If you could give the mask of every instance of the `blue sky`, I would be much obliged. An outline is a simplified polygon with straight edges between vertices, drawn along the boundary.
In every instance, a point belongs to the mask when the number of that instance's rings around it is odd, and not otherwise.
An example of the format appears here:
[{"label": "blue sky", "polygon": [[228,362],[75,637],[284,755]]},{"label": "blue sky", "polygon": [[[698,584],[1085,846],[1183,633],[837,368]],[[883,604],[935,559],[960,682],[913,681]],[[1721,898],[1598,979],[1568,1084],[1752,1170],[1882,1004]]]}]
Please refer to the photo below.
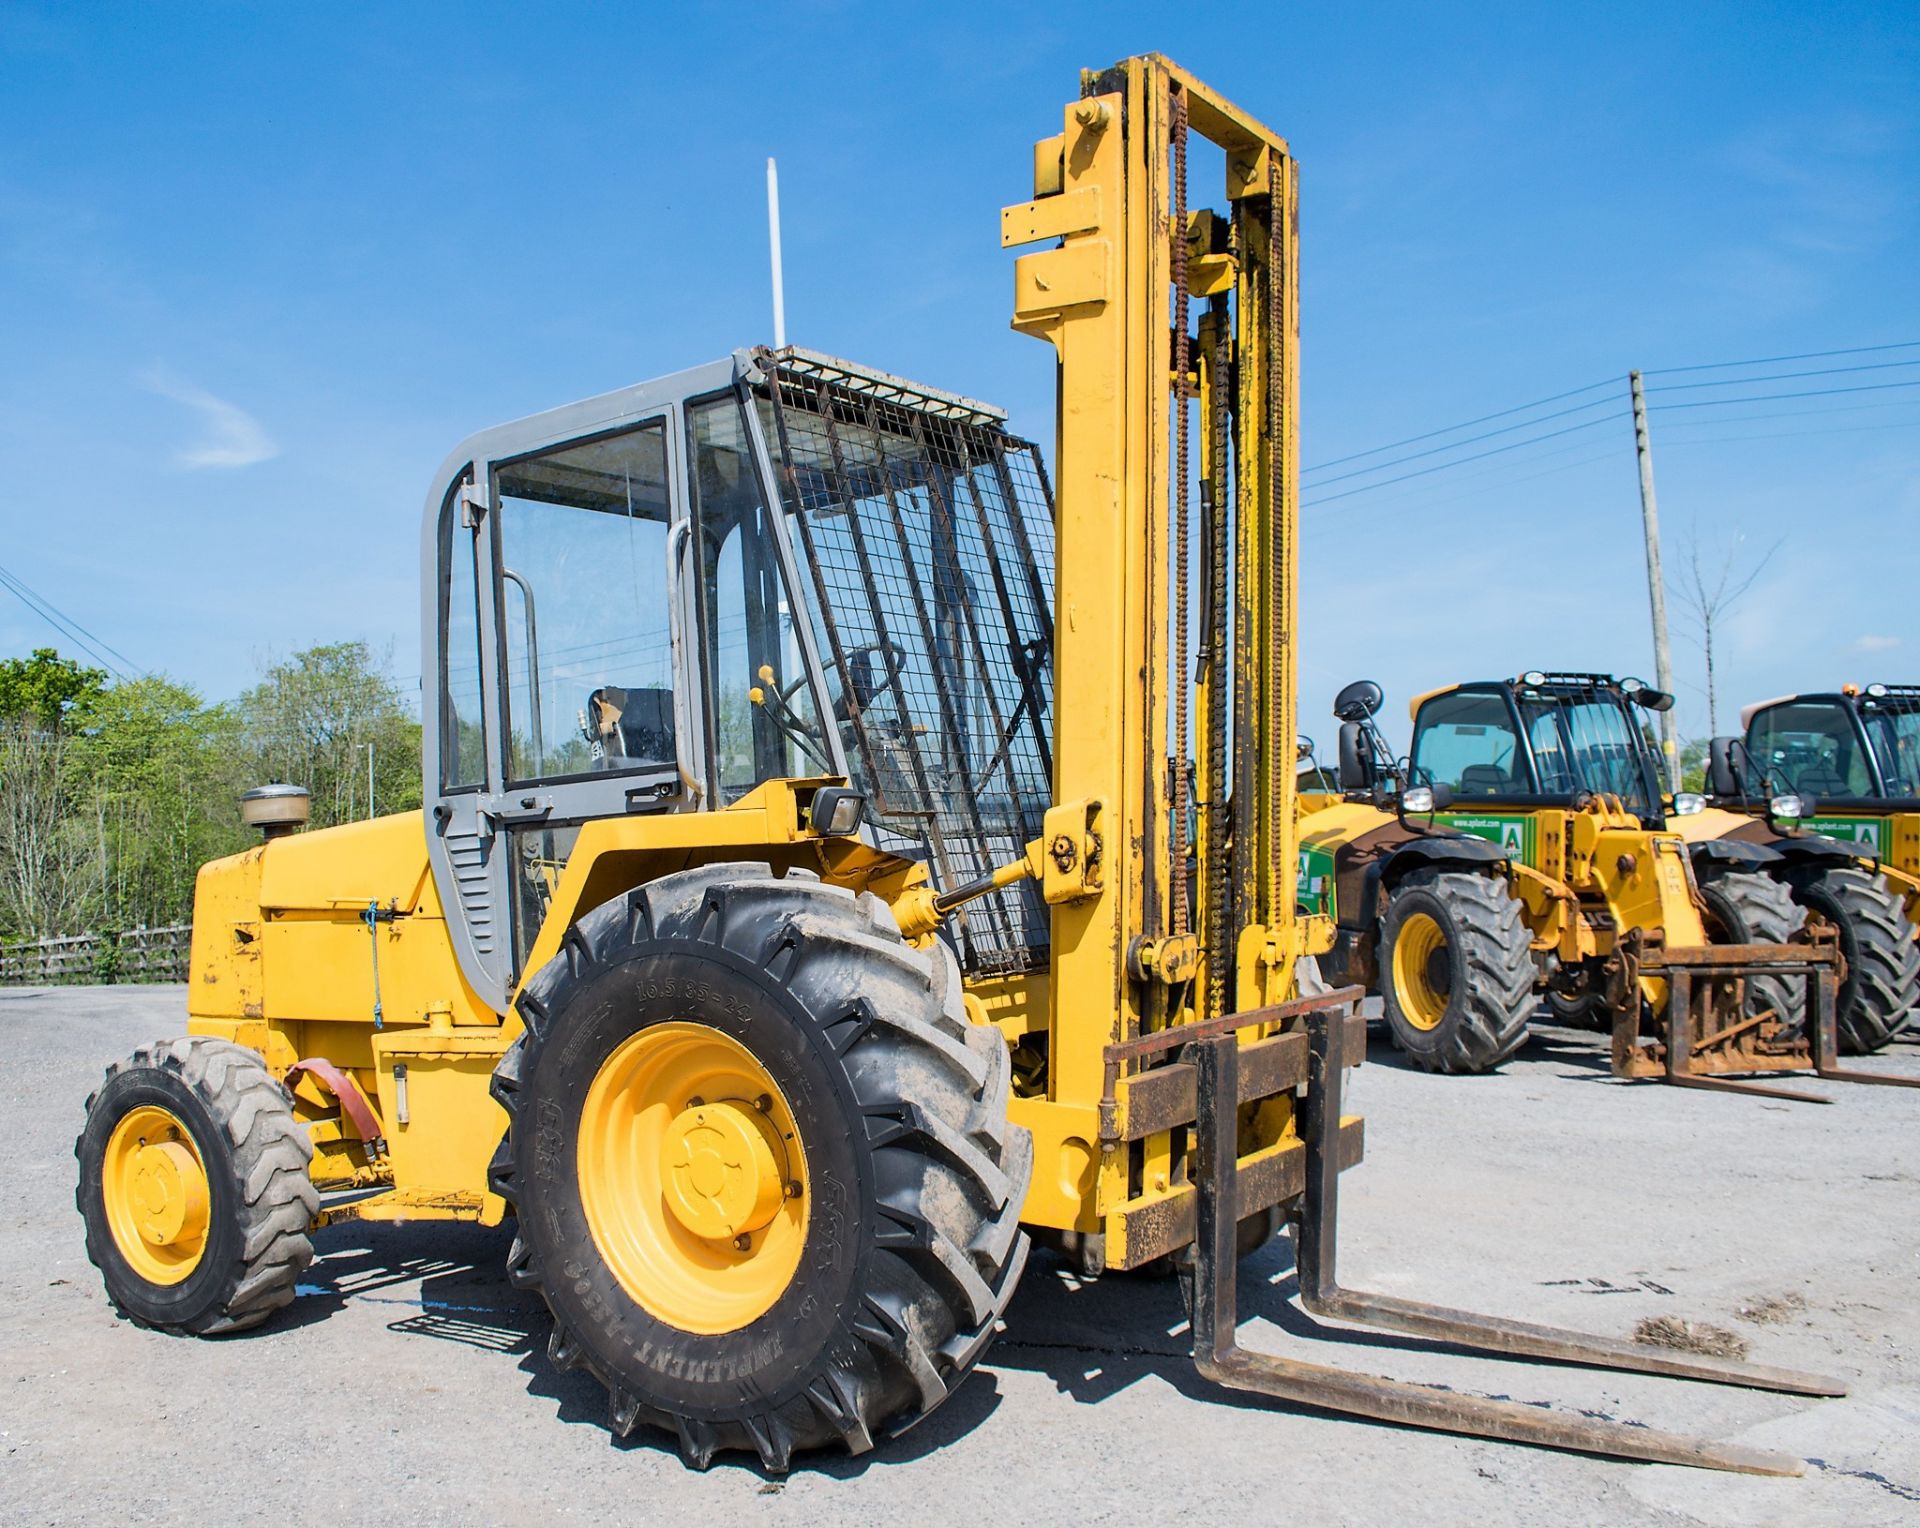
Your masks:
[{"label": "blue sky", "polygon": [[[347,636],[392,646],[396,674],[418,671],[417,520],[436,463],[473,429],[710,358],[769,337],[762,162],[780,158],[791,338],[1009,406],[1017,428],[1051,439],[1049,353],[1007,329],[1012,257],[997,247],[998,207],[1026,196],[1030,140],[1055,130],[1082,66],[1163,50],[1290,136],[1303,168],[1304,458],[1309,466],[1614,377],[1619,383],[1463,434],[1615,397],[1592,411],[1320,488],[1435,442],[1308,473],[1303,538],[1303,701],[1310,728],[1330,741],[1332,690],[1363,673],[1387,685],[1394,718],[1417,689],[1535,666],[1652,669],[1625,372],[1920,341],[1920,11],[1910,4],[1624,6],[799,6],[49,5],[13,0],[0,13],[0,437],[9,464],[0,563],[138,663],[230,696],[272,655]],[[1887,369],[1656,394],[1653,431],[1670,571],[1697,542],[1709,567],[1779,549],[1722,634],[1722,730],[1741,701],[1850,678],[1920,678],[1920,386],[1920,348],[1649,378],[1662,386],[1873,364]],[[1684,732],[1706,730],[1698,651],[1674,612]],[[17,602],[0,595],[0,654],[58,639]],[[1593,427],[1384,488],[1377,481],[1591,420]],[[1878,389],[1742,405],[1718,399],[1846,386]]]}]

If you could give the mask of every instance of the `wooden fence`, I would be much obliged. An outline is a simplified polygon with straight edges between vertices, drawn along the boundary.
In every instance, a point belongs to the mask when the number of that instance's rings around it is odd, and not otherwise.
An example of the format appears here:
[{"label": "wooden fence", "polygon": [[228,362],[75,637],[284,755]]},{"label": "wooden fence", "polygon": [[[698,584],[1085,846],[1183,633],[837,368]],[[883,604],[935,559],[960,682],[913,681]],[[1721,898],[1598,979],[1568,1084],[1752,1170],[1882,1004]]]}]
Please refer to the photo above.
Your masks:
[{"label": "wooden fence", "polygon": [[84,934],[15,945],[0,945],[0,985],[105,984],[128,982],[174,983],[186,981],[191,924],[177,926]]}]

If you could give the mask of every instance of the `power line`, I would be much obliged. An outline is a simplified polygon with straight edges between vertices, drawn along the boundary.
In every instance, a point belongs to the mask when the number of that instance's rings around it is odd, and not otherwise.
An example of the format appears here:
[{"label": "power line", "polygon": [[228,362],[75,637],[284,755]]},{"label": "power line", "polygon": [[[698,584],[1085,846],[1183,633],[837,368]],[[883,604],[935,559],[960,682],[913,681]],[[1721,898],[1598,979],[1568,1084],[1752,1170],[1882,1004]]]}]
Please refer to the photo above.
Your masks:
[{"label": "power line", "polygon": [[31,610],[123,679],[144,671],[140,666],[62,612],[6,568],[0,566],[0,587],[5,587]]},{"label": "power line", "polygon": [[[1386,506],[1398,509],[1430,510],[1466,500],[1480,498],[1492,489],[1506,489],[1608,460],[1618,460],[1618,449],[1609,449],[1529,473],[1498,475],[1484,479],[1460,491],[1436,496],[1416,490],[1386,501]],[[1342,523],[1323,519],[1303,523],[1302,535],[1312,535],[1331,531]],[[1546,460],[1559,453],[1552,451],[1526,463],[1513,465],[1530,465],[1534,462]],[[1586,443],[1579,443],[1569,449],[1580,450]]]},{"label": "power line", "polygon": [[1335,483],[1381,471],[1409,462],[1452,451],[1476,443],[1598,407],[1617,405],[1617,400],[1603,399],[1595,400],[1457,441],[1450,444],[1392,459],[1374,466],[1320,480],[1311,486],[1316,491]]},{"label": "power line", "polygon": [[1818,369],[1798,372],[1769,374],[1755,377],[1733,378],[1686,384],[1670,384],[1646,390],[1650,392],[1756,385],[1774,381],[1920,366],[1920,359],[1885,363],[1876,363],[1858,366]]},{"label": "power line", "polygon": [[1601,425],[1618,422],[1622,415],[1618,412],[1600,419],[1587,421],[1525,440],[1511,443],[1449,462],[1438,464],[1396,477],[1302,502],[1303,509],[1374,491],[1398,483],[1444,471],[1475,461]]},{"label": "power line", "polygon": [[1643,369],[1642,376],[1676,374],[1712,369],[1727,369],[1744,366],[1776,364],[1795,361],[1914,348],[1920,348],[1920,341],[1892,343],[1808,353],[1667,368]]},{"label": "power line", "polygon": [[1753,422],[1776,419],[1802,419],[1826,414],[1920,407],[1920,400],[1893,400],[1883,402],[1842,405],[1832,407],[1769,412],[1737,416],[1723,416],[1707,419],[1673,420],[1664,425],[1663,430],[1710,428],[1719,428],[1732,423]]},{"label": "power line", "polygon": [[1454,432],[1590,392],[1606,386],[1618,385],[1619,377],[1609,379],[1540,399],[1528,404],[1512,407],[1441,429],[1432,431],[1301,469],[1303,474],[1315,472]]},{"label": "power line", "polygon": [[1905,388],[1920,387],[1920,380],[1906,382],[1871,384],[1852,387],[1812,390],[1667,404],[1659,405],[1663,411],[1746,404],[1754,402],[1825,396]]},{"label": "power line", "polygon": [[1843,433],[1857,433],[1893,429],[1920,429],[1920,419],[1871,425],[1847,426],[1830,426],[1812,430],[1784,432],[1777,431],[1755,432],[1732,436],[1687,437],[1663,442],[1663,449],[1670,445],[1678,447],[1742,441],[1782,439]]}]

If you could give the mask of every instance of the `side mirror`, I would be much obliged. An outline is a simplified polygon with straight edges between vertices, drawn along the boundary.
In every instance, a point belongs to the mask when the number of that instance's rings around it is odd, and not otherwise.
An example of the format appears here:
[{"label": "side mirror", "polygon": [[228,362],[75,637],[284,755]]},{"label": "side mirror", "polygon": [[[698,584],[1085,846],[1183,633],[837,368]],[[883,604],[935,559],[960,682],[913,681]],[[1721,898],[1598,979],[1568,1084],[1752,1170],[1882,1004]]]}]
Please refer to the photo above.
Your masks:
[{"label": "side mirror", "polygon": [[1309,735],[1301,734],[1296,738],[1296,762],[1303,762],[1311,759],[1314,755],[1315,747],[1313,739]]},{"label": "side mirror", "polygon": [[1676,699],[1671,693],[1643,687],[1631,692],[1632,699],[1639,705],[1646,709],[1657,712],[1671,711]]},{"label": "side mirror", "polygon": [[1344,723],[1356,723],[1376,715],[1384,702],[1384,692],[1378,684],[1370,680],[1358,680],[1347,685],[1336,696],[1333,709],[1336,717]]},{"label": "side mirror", "polygon": [[1734,799],[1742,796],[1741,772],[1737,755],[1745,751],[1741,739],[1729,737],[1718,737],[1710,740],[1706,777],[1707,794],[1711,797],[1723,799]]},{"label": "side mirror", "polygon": [[1342,723],[1339,733],[1338,748],[1338,783],[1342,793],[1369,791],[1374,783],[1373,761],[1361,721],[1350,720]]}]

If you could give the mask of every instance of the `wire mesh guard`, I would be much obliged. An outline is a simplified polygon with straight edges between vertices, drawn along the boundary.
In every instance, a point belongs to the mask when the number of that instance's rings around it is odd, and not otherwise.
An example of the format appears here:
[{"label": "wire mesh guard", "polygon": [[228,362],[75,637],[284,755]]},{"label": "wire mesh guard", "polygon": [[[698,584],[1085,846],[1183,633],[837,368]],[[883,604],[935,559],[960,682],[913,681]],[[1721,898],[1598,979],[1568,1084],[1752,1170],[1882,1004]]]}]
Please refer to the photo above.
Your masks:
[{"label": "wire mesh guard", "polygon": [[[1050,491],[1037,447],[1005,432],[1000,414],[982,405],[791,349],[759,356],[768,379],[756,388],[809,615],[827,675],[828,697],[855,780],[867,794],[882,846],[926,860],[937,888],[954,887],[1016,857],[1041,828],[1051,789],[1054,541]],[[964,968],[982,974],[1033,970],[1047,961],[1048,912],[1030,882],[972,902],[952,923]]]}]

